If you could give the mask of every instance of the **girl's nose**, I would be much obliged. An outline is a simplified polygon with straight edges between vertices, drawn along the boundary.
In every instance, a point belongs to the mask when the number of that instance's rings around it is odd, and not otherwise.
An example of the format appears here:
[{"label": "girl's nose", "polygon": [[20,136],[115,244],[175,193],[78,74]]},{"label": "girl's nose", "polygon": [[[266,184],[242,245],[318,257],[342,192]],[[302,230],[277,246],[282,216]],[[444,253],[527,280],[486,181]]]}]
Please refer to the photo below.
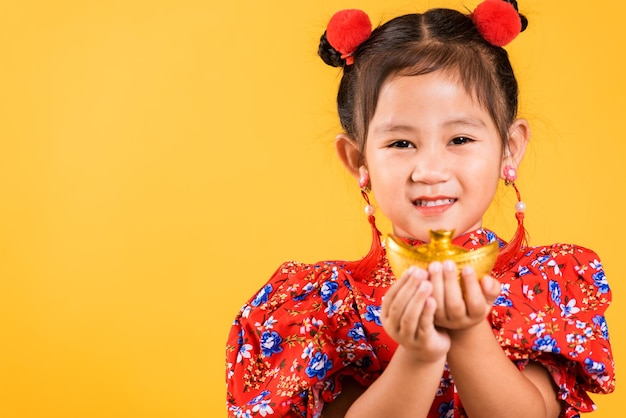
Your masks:
[{"label": "girl's nose", "polygon": [[430,146],[419,150],[415,155],[413,170],[411,174],[411,180],[416,183],[433,184],[439,183],[447,180],[449,171],[449,162],[445,157],[445,151],[435,146]]}]

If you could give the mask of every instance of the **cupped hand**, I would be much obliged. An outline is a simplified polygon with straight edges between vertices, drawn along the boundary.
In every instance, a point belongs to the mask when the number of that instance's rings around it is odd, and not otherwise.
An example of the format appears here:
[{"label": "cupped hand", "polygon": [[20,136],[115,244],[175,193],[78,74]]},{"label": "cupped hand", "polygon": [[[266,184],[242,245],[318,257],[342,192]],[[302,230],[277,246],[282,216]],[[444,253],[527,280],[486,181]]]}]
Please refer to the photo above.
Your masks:
[{"label": "cupped hand", "polygon": [[450,347],[450,339],[446,331],[436,328],[434,322],[437,303],[433,296],[433,287],[428,278],[428,271],[414,267],[410,267],[389,290],[384,297],[382,304],[381,318],[385,331],[397,342],[414,355],[417,360],[426,362],[438,360],[447,353]]},{"label": "cupped hand", "polygon": [[464,267],[461,272],[461,276],[459,280],[456,264],[452,261],[448,260],[443,262],[435,262],[431,263],[428,270],[429,274],[429,279],[433,287],[433,296],[437,303],[434,322],[436,326],[454,330],[470,328],[484,321],[490,310],[493,303],[500,293],[500,283],[488,274],[479,280],[473,268],[469,267]]}]

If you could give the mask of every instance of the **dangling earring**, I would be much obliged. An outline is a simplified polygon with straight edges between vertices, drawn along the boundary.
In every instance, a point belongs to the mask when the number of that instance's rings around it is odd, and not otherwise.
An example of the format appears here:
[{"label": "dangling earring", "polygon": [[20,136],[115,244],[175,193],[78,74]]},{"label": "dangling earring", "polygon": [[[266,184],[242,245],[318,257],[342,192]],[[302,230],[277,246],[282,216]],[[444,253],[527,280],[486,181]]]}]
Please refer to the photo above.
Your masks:
[{"label": "dangling earring", "polygon": [[515,168],[509,165],[506,165],[503,170],[503,176],[505,180],[505,184],[508,185],[512,184],[517,178],[517,172]]},{"label": "dangling earring", "polygon": [[375,206],[371,204],[368,194],[371,190],[369,174],[364,165],[359,168],[359,186],[362,196],[366,202],[365,211],[371,227],[372,235],[372,242],[368,254],[359,261],[348,263],[346,267],[353,272],[355,276],[365,279],[375,272],[382,256],[383,252],[382,244],[380,239],[381,233],[376,226],[374,214],[376,210]]},{"label": "dangling earring", "polygon": [[526,204],[521,200],[521,196],[519,191],[515,184],[515,180],[517,179],[517,173],[516,169],[509,165],[505,165],[503,174],[505,181],[505,185],[509,186],[513,186],[513,187],[516,192],[517,197],[518,201],[515,206],[516,210],[516,213],[522,213],[522,217],[523,219],[523,214],[526,208]]},{"label": "dangling earring", "polygon": [[523,224],[525,213],[526,205],[521,199],[521,194],[515,184],[517,177],[517,172],[515,168],[510,165],[506,165],[503,170],[503,176],[505,185],[514,187],[517,197],[517,202],[515,206],[516,212],[516,217],[518,225],[515,234],[508,244],[500,251],[494,270],[499,274],[504,273],[516,260],[522,247],[527,245],[527,232]]},{"label": "dangling earring", "polygon": [[359,177],[359,186],[361,190],[362,195],[367,204],[365,207],[365,212],[368,216],[373,216],[376,210],[375,206],[373,206],[370,202],[368,194],[371,190],[370,180],[368,170],[364,167],[362,165],[359,169],[360,176]]}]

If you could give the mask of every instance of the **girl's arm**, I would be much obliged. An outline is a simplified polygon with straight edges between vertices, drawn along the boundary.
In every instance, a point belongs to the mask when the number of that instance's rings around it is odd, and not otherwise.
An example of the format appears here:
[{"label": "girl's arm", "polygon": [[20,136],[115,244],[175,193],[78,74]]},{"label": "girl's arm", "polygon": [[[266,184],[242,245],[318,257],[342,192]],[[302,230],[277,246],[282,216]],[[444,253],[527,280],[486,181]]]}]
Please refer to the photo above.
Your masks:
[{"label": "girl's arm", "polygon": [[516,365],[506,356],[494,336],[489,323],[485,320],[478,325],[468,329],[450,331],[452,346],[448,354],[448,363],[456,384],[457,390],[469,417],[474,418],[488,417],[511,418],[515,417],[544,418],[557,418],[561,412],[562,406],[556,395],[557,389],[551,377],[545,368],[539,364],[531,362],[521,373]]},{"label": "girl's arm", "polygon": [[556,388],[547,370],[537,363],[531,363],[525,370],[520,372],[516,365],[507,357],[494,336],[489,322],[485,319],[493,302],[500,292],[500,287],[498,281],[487,275],[480,282],[472,269],[464,269],[460,282],[454,262],[432,263],[429,269],[431,281],[434,289],[433,293],[438,302],[438,309],[435,315],[435,324],[448,328],[451,344],[447,359],[458,392],[468,416],[472,418],[491,417],[507,418],[520,417],[538,418],[559,417],[562,406],[556,395]]},{"label": "girl's arm", "polygon": [[378,379],[367,390],[352,380],[344,381],[341,395],[334,401],[326,405],[322,414],[323,418],[336,417],[357,417],[361,418],[386,416],[391,417],[426,417],[436,394],[444,368],[447,353],[450,346],[450,339],[446,332],[436,329],[433,322],[436,309],[436,301],[431,297],[432,285],[428,280],[426,271],[412,268],[387,292],[383,301],[381,317],[385,330],[399,345],[388,366]]},{"label": "girl's arm", "polygon": [[352,379],[344,380],[341,395],[334,401],[326,405],[322,414],[322,418],[359,417],[409,417],[413,418],[426,417],[434,399],[445,364],[445,356],[438,360],[424,363],[417,360],[400,345],[388,366],[378,379],[367,389],[361,386]]}]

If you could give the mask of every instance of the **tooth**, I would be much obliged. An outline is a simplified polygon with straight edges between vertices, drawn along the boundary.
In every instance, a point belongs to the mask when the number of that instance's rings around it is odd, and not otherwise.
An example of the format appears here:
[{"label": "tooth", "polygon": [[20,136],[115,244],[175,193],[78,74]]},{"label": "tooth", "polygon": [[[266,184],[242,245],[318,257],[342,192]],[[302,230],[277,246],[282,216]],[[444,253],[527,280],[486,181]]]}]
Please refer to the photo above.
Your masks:
[{"label": "tooth", "polygon": [[426,201],[422,200],[418,201],[418,206],[424,206],[429,207],[438,206],[446,204],[451,203],[452,199],[437,199],[439,200],[430,201]]}]

